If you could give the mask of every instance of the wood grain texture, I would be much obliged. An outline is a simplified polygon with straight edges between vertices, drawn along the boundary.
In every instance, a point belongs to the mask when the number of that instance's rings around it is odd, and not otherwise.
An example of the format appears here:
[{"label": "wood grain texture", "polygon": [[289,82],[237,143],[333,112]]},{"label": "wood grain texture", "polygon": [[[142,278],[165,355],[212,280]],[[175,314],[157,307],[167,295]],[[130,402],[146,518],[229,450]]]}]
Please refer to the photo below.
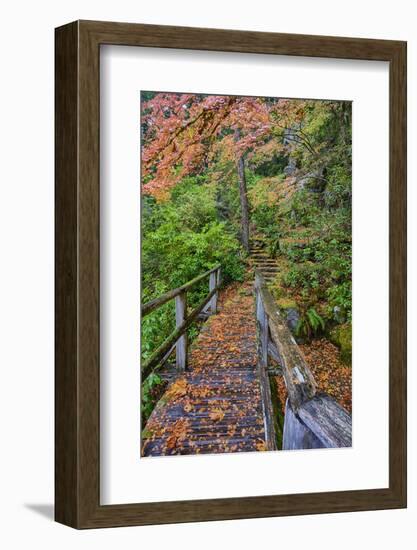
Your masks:
[{"label": "wood grain texture", "polygon": [[77,235],[77,111],[78,107],[77,76],[78,67],[77,56],[77,44],[78,34],[77,23],[67,26],[65,32],[56,32],[55,77],[56,81],[55,96],[55,170],[56,174],[55,191],[55,394],[55,520],[74,526],[78,521],[77,513],[78,507],[78,478],[77,449],[79,445],[77,426],[78,403],[77,388]]},{"label": "wood grain texture", "polygon": [[[178,370],[183,371],[186,369],[187,359],[187,346],[188,334],[184,333],[179,339],[176,344],[176,365]],[[184,323],[186,319],[187,309],[187,297],[186,292],[183,292],[175,298],[176,329],[177,329]]]},{"label": "wood grain texture", "polygon": [[254,303],[250,283],[245,283],[244,292],[239,292],[222,303],[221,311],[204,326],[195,340],[189,358],[187,371],[177,376],[169,386],[150,416],[142,433],[142,457],[175,455],[233,453],[265,451],[267,442],[264,431],[263,402],[263,385],[259,375],[255,329]]},{"label": "wood grain texture", "polygon": [[258,375],[260,383],[265,433],[265,439],[268,451],[277,450],[277,434],[275,429],[274,416],[274,411],[272,401],[271,389],[268,370],[268,320],[260,294],[260,292],[255,279],[255,297],[256,319],[256,324],[258,359]]},{"label": "wood grain texture", "polygon": [[[400,508],[406,505],[406,48],[405,42],[207,29],[79,21],[56,29],[56,520],[77,528],[88,528],[319,513]],[[389,61],[390,65],[390,402],[390,486],[385,489],[321,493],[102,506],[99,499],[99,430],[100,422],[99,399],[100,378],[99,337],[99,166],[99,50],[101,44],[112,44],[220,51]]]},{"label": "wood grain texture", "polygon": [[255,270],[255,286],[257,294],[260,297],[258,301],[265,316],[265,326],[261,326],[261,342],[264,337],[265,342],[261,344],[261,349],[264,349],[265,363],[266,364],[268,352],[268,328],[279,359],[279,363],[282,368],[288,394],[292,407],[296,411],[306,401],[312,398],[316,392],[316,383],[303,355],[289,329],[286,320],[282,318],[280,311],[271,293],[268,288],[265,280],[259,271]]},{"label": "wood grain texture", "polygon": [[299,449],[322,448],[332,448],[351,447],[352,443],[352,423],[350,415],[331,397],[325,394],[318,394],[301,406],[295,415],[289,401],[287,399],[285,414],[283,442],[283,450]]},{"label": "wood grain texture", "polygon": [[404,41],[400,46],[393,48],[390,64],[390,145],[389,230],[389,374],[390,378],[389,387],[390,392],[389,407],[389,455],[390,487],[406,507],[407,481],[407,384],[406,380],[407,354],[407,47]]}]

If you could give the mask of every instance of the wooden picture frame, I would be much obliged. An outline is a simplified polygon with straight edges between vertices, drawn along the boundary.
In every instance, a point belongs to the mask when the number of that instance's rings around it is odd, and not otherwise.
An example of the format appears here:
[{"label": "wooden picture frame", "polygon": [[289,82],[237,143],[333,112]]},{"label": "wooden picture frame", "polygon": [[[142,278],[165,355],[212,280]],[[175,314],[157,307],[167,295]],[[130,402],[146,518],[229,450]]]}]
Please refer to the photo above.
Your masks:
[{"label": "wooden picture frame", "polygon": [[[406,93],[406,42],[269,33],[86,21],[77,21],[56,29],[56,324],[55,476],[56,487],[55,521],[77,528],[90,528],[200,521],[399,508],[406,507]],[[100,485],[99,448],[100,443],[99,268],[99,64],[100,46],[105,44],[298,56],[383,61],[389,62],[390,107],[389,192],[389,339],[389,488],[317,493],[117,505],[100,505],[99,489]]]}]

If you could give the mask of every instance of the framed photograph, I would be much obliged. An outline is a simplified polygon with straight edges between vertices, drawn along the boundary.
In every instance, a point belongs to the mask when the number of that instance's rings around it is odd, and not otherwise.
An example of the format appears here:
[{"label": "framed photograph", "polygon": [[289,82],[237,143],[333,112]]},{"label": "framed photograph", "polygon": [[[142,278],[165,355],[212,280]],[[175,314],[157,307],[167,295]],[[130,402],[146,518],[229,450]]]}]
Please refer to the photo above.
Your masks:
[{"label": "framed photograph", "polygon": [[56,520],[76,529],[397,508],[406,507],[406,42],[85,21],[77,21],[56,29]]}]

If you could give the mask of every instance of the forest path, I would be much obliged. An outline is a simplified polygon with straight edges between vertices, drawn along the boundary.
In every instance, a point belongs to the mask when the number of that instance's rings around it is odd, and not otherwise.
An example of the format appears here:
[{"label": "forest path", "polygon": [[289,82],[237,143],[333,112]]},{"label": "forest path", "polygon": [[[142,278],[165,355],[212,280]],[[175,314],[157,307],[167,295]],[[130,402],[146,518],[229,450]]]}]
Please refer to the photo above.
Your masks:
[{"label": "forest path", "polygon": [[260,271],[264,278],[267,283],[273,280],[279,271],[279,268],[277,260],[271,257],[265,247],[264,241],[259,238],[254,238],[252,241],[250,251],[250,256],[253,266]]},{"label": "forest path", "polygon": [[259,380],[257,368],[256,327],[255,321],[253,289],[252,281],[227,288],[220,299],[220,312],[208,319],[192,348],[187,371],[171,383],[149,419],[143,433],[142,456],[150,456],[218,453],[266,450],[264,424]]}]

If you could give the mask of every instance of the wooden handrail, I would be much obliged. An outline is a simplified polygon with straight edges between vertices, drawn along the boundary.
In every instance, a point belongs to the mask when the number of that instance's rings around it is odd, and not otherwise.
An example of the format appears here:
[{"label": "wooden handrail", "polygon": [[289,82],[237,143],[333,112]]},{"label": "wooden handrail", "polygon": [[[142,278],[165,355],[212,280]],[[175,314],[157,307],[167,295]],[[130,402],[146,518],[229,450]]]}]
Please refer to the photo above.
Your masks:
[{"label": "wooden handrail", "polygon": [[264,412],[266,440],[268,449],[273,449],[275,433],[272,402],[268,376],[268,356],[271,355],[279,364],[287,388],[288,398],[286,403],[282,446],[283,450],[331,447],[350,447],[352,440],[352,424],[350,415],[331,397],[326,394],[318,394],[314,378],[304,358],[281,313],[260,272],[255,269],[255,287],[258,334],[258,350],[260,370],[260,381]]},{"label": "wooden handrail", "polygon": [[141,310],[141,316],[143,317],[147,315],[156,309],[160,307],[166,303],[190,288],[214,272],[218,271],[220,268],[220,264],[216,265],[216,266],[181,286],[175,289],[171,290],[164,294],[142,305]]},{"label": "wooden handrail", "polygon": [[262,275],[257,270],[255,273],[255,288],[264,309],[268,322],[265,339],[265,344],[266,348],[263,354],[267,354],[273,349],[276,355],[282,368],[290,402],[293,410],[297,411],[302,403],[312,398],[316,392],[316,384],[313,376],[306,362],[304,357],[280,312],[275,300],[270,292]]},{"label": "wooden handrail", "polygon": [[[188,345],[187,336],[187,330],[200,313],[204,311],[207,312],[207,305],[210,305],[210,314],[217,313],[217,295],[220,284],[220,265],[217,266],[176,289],[169,292],[160,297],[149,302],[142,307],[142,316],[146,315],[166,303],[172,299],[176,298],[176,328],[162,343],[142,365],[142,381],[146,378],[158,364],[162,364],[167,358],[171,351],[176,347],[177,370],[181,371],[185,370],[187,361],[187,349]],[[190,314],[187,314],[187,308],[186,293],[193,285],[207,277],[210,276],[209,287],[209,293],[193,310]]]}]

